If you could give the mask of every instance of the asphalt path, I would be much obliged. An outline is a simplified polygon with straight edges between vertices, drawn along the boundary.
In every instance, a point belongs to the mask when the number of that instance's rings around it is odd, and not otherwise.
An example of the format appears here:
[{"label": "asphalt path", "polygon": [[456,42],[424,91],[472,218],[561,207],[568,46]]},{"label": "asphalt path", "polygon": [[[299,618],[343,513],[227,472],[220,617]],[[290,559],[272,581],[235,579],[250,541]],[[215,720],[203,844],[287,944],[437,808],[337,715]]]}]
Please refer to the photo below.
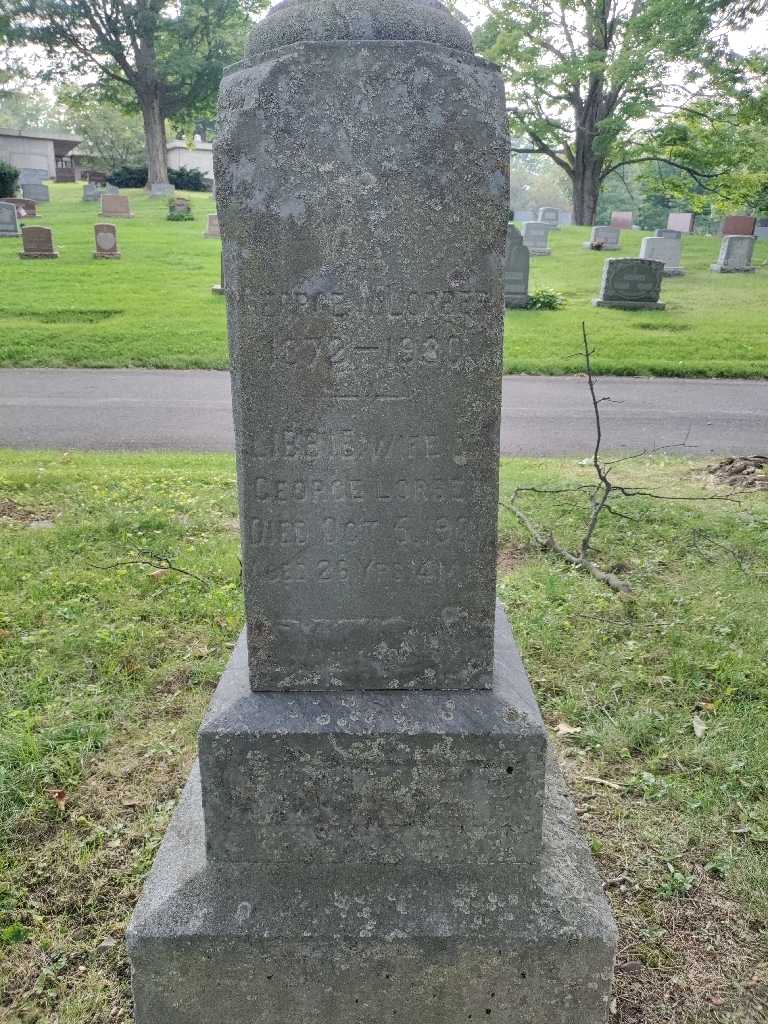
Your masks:
[{"label": "asphalt path", "polygon": [[[229,375],[219,371],[0,369],[0,447],[32,449],[231,451],[233,443]],[[612,399],[601,404],[605,450],[677,449],[687,443],[690,454],[742,454],[768,451],[768,381],[699,380],[605,377],[598,380],[599,395]],[[594,416],[585,377],[544,377],[519,375],[504,378],[501,441],[503,454],[532,456],[587,455],[594,445]]]}]

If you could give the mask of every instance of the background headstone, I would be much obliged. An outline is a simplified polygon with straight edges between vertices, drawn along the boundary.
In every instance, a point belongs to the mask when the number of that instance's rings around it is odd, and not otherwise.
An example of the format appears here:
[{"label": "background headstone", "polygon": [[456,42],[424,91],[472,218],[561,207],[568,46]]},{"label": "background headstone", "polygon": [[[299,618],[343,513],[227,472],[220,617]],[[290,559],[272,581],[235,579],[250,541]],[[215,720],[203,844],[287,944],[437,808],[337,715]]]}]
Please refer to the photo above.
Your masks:
[{"label": "background headstone", "polygon": [[24,259],[52,259],[58,257],[58,252],[54,249],[52,232],[50,228],[39,226],[23,226],[22,231],[23,250],[18,255]]},{"label": "background headstone", "polygon": [[729,215],[724,218],[721,224],[720,232],[723,237],[730,236],[749,236],[754,235],[757,222],[755,217],[746,215]]},{"label": "background headstone", "polygon": [[84,174],[84,178],[90,183],[102,188],[106,187],[106,174],[102,172],[90,170]]},{"label": "background headstone", "polygon": [[538,221],[545,224],[546,224],[553,230],[559,229],[560,221],[560,213],[559,209],[552,207],[543,207],[539,209]]},{"label": "background headstone", "polygon": [[523,228],[523,240],[531,255],[542,256],[547,256],[551,255],[551,250],[549,247],[549,233],[551,229],[549,225],[539,221],[529,221],[524,223]]},{"label": "background headstone", "polygon": [[663,310],[666,306],[659,301],[660,297],[664,266],[661,261],[638,259],[610,259],[605,261],[600,297],[593,300],[593,305],[607,308]]},{"label": "background headstone", "polygon": [[212,293],[221,295],[225,294],[224,262],[223,255],[223,251],[222,251],[220,264],[220,282],[212,287]]},{"label": "background headstone", "polygon": [[36,203],[41,202],[50,202],[49,190],[48,186],[43,184],[30,183],[21,186],[23,199],[31,200]]},{"label": "background headstone", "polygon": [[530,254],[519,231],[510,223],[507,229],[507,234],[503,280],[505,308],[527,308],[529,300],[529,292]]},{"label": "background headstone", "polygon": [[722,273],[751,273],[757,269],[752,264],[753,251],[756,240],[755,236],[749,235],[732,235],[723,238],[719,255],[717,262],[709,267],[713,272]]},{"label": "background headstone", "polygon": [[585,249],[593,249],[598,245],[601,251],[615,251],[620,249],[621,239],[621,232],[619,228],[608,225],[597,225],[592,228],[591,237],[589,241],[582,244]]},{"label": "background headstone", "polygon": [[190,201],[185,198],[179,197],[171,200],[169,204],[169,208],[172,212],[186,214],[192,213]]},{"label": "background headstone", "polygon": [[656,233],[656,237],[678,239],[682,240],[683,234],[681,230],[665,228],[663,229],[657,229]]},{"label": "background headstone", "polygon": [[32,184],[41,184],[49,178],[49,173],[47,169],[22,168],[19,173],[18,184],[20,186]]},{"label": "background headstone", "polygon": [[111,224],[100,223],[94,226],[95,242],[95,246],[94,257],[104,259],[118,259],[122,256],[118,249],[117,240],[117,231],[115,226]]},{"label": "background headstone", "polygon": [[762,219],[757,222],[755,230],[755,236],[760,240],[764,240],[768,239],[768,219]]},{"label": "background headstone", "polygon": [[536,221],[536,216],[534,212],[529,210],[523,210],[521,211],[515,211],[514,221],[520,224],[530,221]]},{"label": "background headstone", "polygon": [[248,57],[222,81],[214,155],[225,264],[249,644],[238,646],[199,737],[199,759],[128,934],[137,1024],[358,1024],[463,1022],[490,1009],[505,1024],[605,1024],[616,936],[604,895],[554,766],[547,770],[546,732],[502,611],[494,612],[503,321],[503,262],[508,213],[509,139],[502,77],[495,66],[473,55],[470,32],[434,0],[292,0],[274,7],[252,30]]},{"label": "background headstone", "polygon": [[220,238],[221,235],[218,215],[213,214],[209,214],[207,218],[207,225],[204,233],[204,237],[209,238]]},{"label": "background headstone", "polygon": [[0,237],[19,237],[20,233],[17,216],[17,210],[15,204],[0,201]]},{"label": "background headstone", "polygon": [[31,200],[15,197],[1,197],[0,201],[14,205],[16,209],[18,219],[33,219],[37,217],[37,210],[36,203]]},{"label": "background headstone", "polygon": [[105,193],[102,197],[101,202],[101,211],[102,215],[108,217],[131,218],[134,216],[131,211],[129,199],[125,196]]},{"label": "background headstone", "polygon": [[684,276],[685,272],[681,265],[682,243],[682,238],[651,236],[643,239],[641,243],[640,260],[658,260],[664,264],[664,277]]},{"label": "background headstone", "polygon": [[110,196],[116,196],[120,195],[120,191],[119,187],[109,183],[106,183],[104,191],[105,195]]},{"label": "background headstone", "polygon": [[695,214],[690,212],[671,212],[668,216],[667,229],[678,231],[684,234],[693,234],[695,226]]},{"label": "background headstone", "polygon": [[167,199],[173,197],[175,193],[175,188],[172,184],[166,183],[155,183],[150,186],[150,198],[163,198]]},{"label": "background headstone", "polygon": [[632,230],[634,223],[634,214],[630,211],[613,211],[611,217],[610,226],[618,228],[621,230]]},{"label": "background headstone", "polygon": [[102,190],[98,188],[95,184],[88,183],[83,186],[83,193],[82,197],[84,202],[98,202],[102,194]]}]

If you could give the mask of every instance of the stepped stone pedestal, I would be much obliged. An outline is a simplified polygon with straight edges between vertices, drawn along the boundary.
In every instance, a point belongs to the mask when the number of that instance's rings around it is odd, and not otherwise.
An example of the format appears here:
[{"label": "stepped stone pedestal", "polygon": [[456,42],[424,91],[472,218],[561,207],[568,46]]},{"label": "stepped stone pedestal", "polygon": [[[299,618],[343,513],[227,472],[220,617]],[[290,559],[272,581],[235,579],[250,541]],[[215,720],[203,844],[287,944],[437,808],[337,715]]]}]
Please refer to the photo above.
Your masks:
[{"label": "stepped stone pedestal", "polygon": [[230,70],[222,85],[215,159],[229,324],[247,624],[199,734],[199,758],[144,890],[128,934],[137,1024],[445,1024],[498,1018],[506,1024],[603,1024],[607,1020],[616,931],[549,747],[543,722],[495,590],[499,436],[509,159],[503,84],[497,69],[474,55],[469,34],[437,0],[284,0],[254,28],[245,62]]}]

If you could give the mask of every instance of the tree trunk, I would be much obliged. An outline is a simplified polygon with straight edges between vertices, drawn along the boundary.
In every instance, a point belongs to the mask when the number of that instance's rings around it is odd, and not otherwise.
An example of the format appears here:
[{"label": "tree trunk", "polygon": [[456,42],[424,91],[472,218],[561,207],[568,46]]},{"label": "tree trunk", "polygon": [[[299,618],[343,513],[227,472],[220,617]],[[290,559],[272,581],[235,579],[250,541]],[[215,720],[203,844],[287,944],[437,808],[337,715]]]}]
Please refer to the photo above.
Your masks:
[{"label": "tree trunk", "polygon": [[573,190],[574,223],[578,225],[591,226],[595,225],[600,189],[600,181],[599,177],[592,168],[575,168],[572,180]]},{"label": "tree trunk", "polygon": [[167,144],[164,119],[161,112],[159,97],[154,93],[140,96],[148,163],[148,184],[168,184],[167,149]]}]

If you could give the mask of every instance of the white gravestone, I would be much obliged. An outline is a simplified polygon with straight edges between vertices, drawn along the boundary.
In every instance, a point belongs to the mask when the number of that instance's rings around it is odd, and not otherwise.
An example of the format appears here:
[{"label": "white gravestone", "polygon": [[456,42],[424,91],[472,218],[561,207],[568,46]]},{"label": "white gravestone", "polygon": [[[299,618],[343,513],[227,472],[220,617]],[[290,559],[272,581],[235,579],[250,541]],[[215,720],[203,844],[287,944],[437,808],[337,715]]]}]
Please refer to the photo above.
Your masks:
[{"label": "white gravestone", "polygon": [[663,273],[665,277],[683,276],[685,272],[681,265],[682,243],[682,238],[650,236],[643,239],[641,243],[640,258],[648,260],[657,260],[665,264]]},{"label": "white gravestone", "polygon": [[723,238],[718,261],[709,268],[715,273],[753,273],[757,268],[752,265],[752,259],[756,237],[751,235],[730,235]]}]

